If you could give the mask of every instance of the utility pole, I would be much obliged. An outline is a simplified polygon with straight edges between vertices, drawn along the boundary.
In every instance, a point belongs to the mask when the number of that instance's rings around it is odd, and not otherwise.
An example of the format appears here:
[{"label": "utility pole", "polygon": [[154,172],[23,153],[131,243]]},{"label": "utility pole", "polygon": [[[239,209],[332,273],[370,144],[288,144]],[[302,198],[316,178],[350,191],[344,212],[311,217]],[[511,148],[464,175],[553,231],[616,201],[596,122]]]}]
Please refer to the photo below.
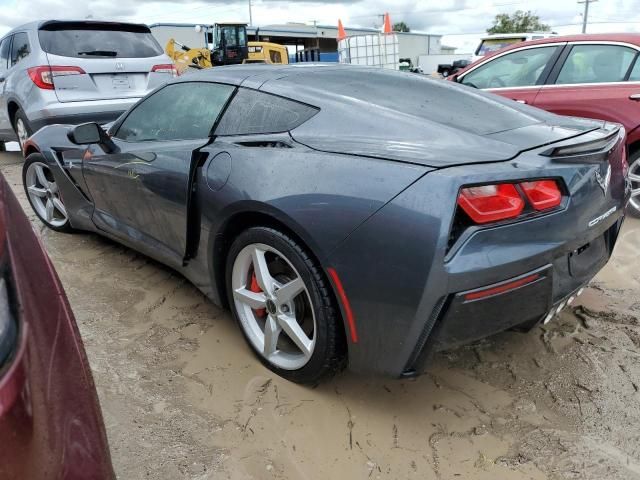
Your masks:
[{"label": "utility pole", "polygon": [[580,4],[584,4],[583,22],[582,27],[582,34],[586,33],[586,31],[588,20],[589,7],[590,3],[593,3],[599,0],[581,0],[576,3]]},{"label": "utility pole", "polygon": [[[248,0],[249,14],[249,25],[251,25],[253,24],[252,19],[252,1],[250,0]],[[591,0],[594,1],[596,0]]]}]

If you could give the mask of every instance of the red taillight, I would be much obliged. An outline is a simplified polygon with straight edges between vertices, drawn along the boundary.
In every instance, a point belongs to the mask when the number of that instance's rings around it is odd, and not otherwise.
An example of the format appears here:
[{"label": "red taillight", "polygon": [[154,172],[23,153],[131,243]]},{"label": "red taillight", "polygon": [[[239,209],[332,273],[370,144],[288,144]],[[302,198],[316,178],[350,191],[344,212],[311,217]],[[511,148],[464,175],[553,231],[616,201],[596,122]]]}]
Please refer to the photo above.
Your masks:
[{"label": "red taillight", "polygon": [[160,64],[152,67],[151,72],[160,73],[168,73],[172,75],[174,77],[176,77],[178,73],[175,65],[173,64]]},{"label": "red taillight", "polygon": [[520,184],[527,198],[535,210],[541,211],[556,207],[560,205],[562,201],[562,194],[555,180],[540,180],[539,181],[525,182]]},{"label": "red taillight", "polygon": [[42,89],[53,90],[54,88],[54,78],[56,77],[72,75],[85,74],[85,72],[82,68],[74,66],[36,66],[28,69],[28,75],[36,86]]},{"label": "red taillight", "polygon": [[520,215],[524,208],[524,201],[513,184],[498,184],[494,185],[489,185],[463,188],[458,197],[458,204],[474,222],[481,224],[514,218]]}]

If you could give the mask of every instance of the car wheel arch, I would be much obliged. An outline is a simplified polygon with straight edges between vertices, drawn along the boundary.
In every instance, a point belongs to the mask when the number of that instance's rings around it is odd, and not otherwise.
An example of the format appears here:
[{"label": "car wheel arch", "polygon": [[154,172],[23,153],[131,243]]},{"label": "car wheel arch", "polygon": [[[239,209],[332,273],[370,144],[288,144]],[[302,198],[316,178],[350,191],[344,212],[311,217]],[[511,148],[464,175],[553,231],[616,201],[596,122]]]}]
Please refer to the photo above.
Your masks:
[{"label": "car wheel arch", "polygon": [[10,100],[7,104],[7,108],[9,119],[11,123],[12,126],[14,126],[16,112],[21,109],[21,106],[14,100]]},{"label": "car wheel arch", "polygon": [[[234,239],[242,232],[253,227],[266,227],[275,229],[289,236],[303,247],[312,259],[319,267],[325,279],[331,290],[331,295],[341,313],[342,312],[335,287],[327,272],[327,266],[317,253],[319,249],[308,236],[300,233],[298,229],[280,215],[274,212],[268,212],[257,210],[244,210],[229,216],[219,228],[211,233],[211,246],[213,253],[210,264],[211,277],[214,284],[221,303],[225,308],[229,308],[227,297],[225,277],[226,273],[226,258]],[[341,320],[343,324],[343,333],[348,339],[348,326],[344,320],[344,316],[341,314]],[[351,342],[345,342],[349,347]]]}]

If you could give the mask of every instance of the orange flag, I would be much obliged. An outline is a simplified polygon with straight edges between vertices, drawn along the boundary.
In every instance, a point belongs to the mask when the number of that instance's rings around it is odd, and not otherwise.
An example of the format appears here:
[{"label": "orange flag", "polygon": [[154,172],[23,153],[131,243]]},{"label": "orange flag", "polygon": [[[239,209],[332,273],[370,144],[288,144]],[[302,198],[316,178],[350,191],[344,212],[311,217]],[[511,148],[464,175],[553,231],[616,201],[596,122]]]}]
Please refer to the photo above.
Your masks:
[{"label": "orange flag", "polygon": [[338,31],[337,40],[340,41],[346,38],[347,36],[341,21],[339,18],[338,23]]},{"label": "orange flag", "polygon": [[385,34],[389,34],[392,33],[392,29],[390,17],[388,13],[385,13],[384,22],[384,32]]}]

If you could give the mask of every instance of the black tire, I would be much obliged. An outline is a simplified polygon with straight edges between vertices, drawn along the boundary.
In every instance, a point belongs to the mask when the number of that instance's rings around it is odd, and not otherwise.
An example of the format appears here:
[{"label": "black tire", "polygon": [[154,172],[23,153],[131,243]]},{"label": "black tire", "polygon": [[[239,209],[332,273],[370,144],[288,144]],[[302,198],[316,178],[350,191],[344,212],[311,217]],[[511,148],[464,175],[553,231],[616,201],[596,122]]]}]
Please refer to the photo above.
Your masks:
[{"label": "black tire", "polygon": [[18,130],[18,123],[22,122],[26,131],[27,137],[33,135],[33,130],[28,119],[22,109],[18,108],[14,116],[13,121],[13,127],[17,137],[18,137],[18,142],[20,146],[21,151],[24,151],[23,144],[23,139],[21,139]]},{"label": "black tire", "polygon": [[4,141],[0,141],[0,152],[6,152],[6,146]]},{"label": "black tire", "polygon": [[[640,149],[631,154],[628,160],[630,169],[629,174],[640,175]],[[627,212],[631,215],[637,218],[640,218],[640,196],[632,199],[627,208]],[[636,189],[640,188],[640,181],[632,181],[632,188]]]},{"label": "black tire", "polygon": [[[31,153],[26,159],[23,165],[22,173],[23,187],[28,200],[34,212],[43,223],[49,228],[55,231],[65,233],[71,233],[75,231],[70,224],[67,212],[67,218],[65,223],[61,225],[53,225],[43,217],[34,203],[30,194],[29,195],[27,180],[27,174],[29,167],[35,163],[42,163],[46,165],[48,163],[40,153]],[[48,173],[50,180],[54,181],[55,180],[52,175],[50,169]],[[62,200],[59,195],[56,197]]]},{"label": "black tire", "polygon": [[441,73],[444,78],[446,78],[450,75],[450,71],[445,69]]},{"label": "black tire", "polygon": [[[226,290],[231,311],[247,342],[258,358],[266,367],[285,379],[302,384],[316,384],[323,379],[330,377],[343,370],[346,364],[346,344],[344,328],[338,308],[329,287],[328,282],[321,269],[298,242],[280,231],[265,227],[252,227],[239,234],[229,249],[226,261]],[[297,271],[303,281],[309,295],[316,321],[315,330],[315,346],[310,358],[304,366],[296,370],[283,369],[269,361],[257,350],[249,339],[240,321],[233,296],[232,279],[233,266],[238,255],[245,247],[252,244],[264,244],[281,252]]]}]

